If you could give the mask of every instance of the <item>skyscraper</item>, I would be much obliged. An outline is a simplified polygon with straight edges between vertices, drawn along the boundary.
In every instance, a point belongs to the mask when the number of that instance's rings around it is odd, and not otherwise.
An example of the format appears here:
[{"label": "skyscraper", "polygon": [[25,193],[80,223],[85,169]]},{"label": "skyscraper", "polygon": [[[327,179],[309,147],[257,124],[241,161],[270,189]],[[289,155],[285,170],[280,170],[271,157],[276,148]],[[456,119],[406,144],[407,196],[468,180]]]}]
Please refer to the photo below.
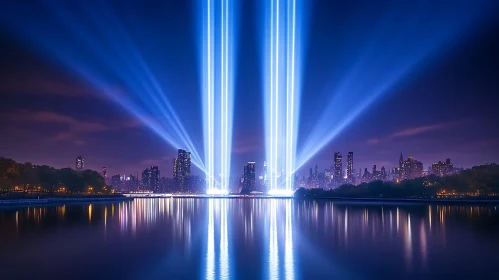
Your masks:
[{"label": "skyscraper", "polygon": [[436,163],[433,163],[430,169],[430,173],[439,176],[445,176],[450,175],[453,171],[453,164],[452,164],[450,159],[448,159],[444,162],[440,161]]},{"label": "skyscraper", "polygon": [[147,190],[155,192],[159,192],[159,188],[160,174],[158,166],[152,166],[149,168],[145,169],[142,173],[142,188],[143,190]]},{"label": "skyscraper", "polygon": [[106,167],[102,167],[102,176],[105,178],[103,179],[107,179],[107,168]]},{"label": "skyscraper", "polygon": [[337,185],[341,183],[342,179],[342,154],[339,152],[335,152],[334,155],[334,180]]},{"label": "skyscraper", "polygon": [[150,171],[150,190],[154,192],[158,192],[159,191],[160,173],[158,166],[151,166]]},{"label": "skyscraper", "polygon": [[76,170],[80,171],[84,169],[84,160],[82,156],[78,156],[76,159]]},{"label": "skyscraper", "polygon": [[423,176],[423,166],[422,162],[415,160],[411,157],[410,157],[406,159],[408,160],[403,161],[401,166],[401,178],[404,179],[412,179],[417,178]]},{"label": "skyscraper", "polygon": [[349,183],[351,183],[353,184],[355,180],[354,181],[353,166],[353,152],[348,152],[347,159],[347,176]]},{"label": "skyscraper", "polygon": [[150,188],[150,170],[151,169],[147,168],[142,172],[141,181],[141,185],[140,189],[143,190],[149,190]]},{"label": "skyscraper", "polygon": [[118,189],[122,188],[121,187],[121,179],[120,174],[118,174],[113,176],[112,176],[111,180],[113,188]]},{"label": "skyscraper", "polygon": [[255,162],[248,162],[246,166],[245,164],[244,171],[244,187],[249,191],[255,191],[256,182],[255,173]]},{"label": "skyscraper", "polygon": [[188,152],[182,149],[178,149],[178,155],[176,159],[174,159],[173,173],[176,184],[179,191],[182,192],[186,191],[187,185],[187,180],[190,175],[191,169],[191,156],[190,152]]},{"label": "skyscraper", "polygon": [[133,178],[134,176],[135,181],[134,182],[134,187],[135,191],[139,190],[139,179],[138,172],[135,172]]}]

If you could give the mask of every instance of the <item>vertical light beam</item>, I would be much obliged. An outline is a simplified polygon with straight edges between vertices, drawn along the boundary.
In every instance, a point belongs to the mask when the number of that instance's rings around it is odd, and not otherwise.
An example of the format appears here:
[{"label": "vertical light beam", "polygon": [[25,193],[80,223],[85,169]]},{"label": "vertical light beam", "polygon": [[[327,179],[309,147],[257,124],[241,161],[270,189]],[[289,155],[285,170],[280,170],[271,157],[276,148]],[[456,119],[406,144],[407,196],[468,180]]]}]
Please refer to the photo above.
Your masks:
[{"label": "vertical light beam", "polygon": [[284,1],[272,0],[269,5],[265,3],[270,21],[264,28],[271,28],[264,33],[269,37],[265,40],[265,59],[264,64],[266,68],[264,80],[267,86],[264,96],[265,102],[266,154],[268,165],[270,186],[268,186],[268,192],[274,194],[284,191],[288,193],[294,190],[293,174],[295,162],[297,115],[297,104],[299,97],[296,91],[296,46],[296,0],[290,0]]},{"label": "vertical light beam", "polygon": [[205,160],[207,183],[207,194],[227,194],[229,190],[229,182],[231,150],[233,97],[232,88],[233,51],[234,33],[232,29],[234,25],[233,18],[234,6],[230,0],[206,0],[206,22],[202,22],[207,33],[203,48],[207,50],[204,67],[205,75],[203,76],[207,87],[204,91],[205,135]]}]

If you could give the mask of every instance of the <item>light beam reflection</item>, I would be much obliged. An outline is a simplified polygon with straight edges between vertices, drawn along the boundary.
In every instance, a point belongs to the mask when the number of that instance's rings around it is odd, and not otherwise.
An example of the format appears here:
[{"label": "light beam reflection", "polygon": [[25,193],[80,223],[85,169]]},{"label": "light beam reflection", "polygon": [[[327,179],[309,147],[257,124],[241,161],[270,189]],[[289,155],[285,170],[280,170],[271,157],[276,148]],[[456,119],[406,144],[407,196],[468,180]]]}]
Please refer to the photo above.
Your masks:
[{"label": "light beam reflection", "polygon": [[[294,226],[293,209],[293,201],[289,200],[284,201],[273,199],[270,202],[270,208],[268,212],[268,231],[269,235],[268,260],[268,274],[265,278],[272,279],[277,279],[281,278],[290,279],[295,279],[295,255],[293,243],[293,230]],[[281,271],[283,271],[284,275],[281,275]],[[279,217],[284,217],[284,219],[280,219]]]},{"label": "light beam reflection", "polygon": [[[208,203],[208,226],[206,248],[206,256],[205,279],[230,279],[229,241],[228,230],[228,213],[229,209],[227,200],[219,199],[210,199]],[[220,235],[215,234],[216,232]]]},{"label": "light beam reflection", "polygon": [[214,226],[214,209],[213,205],[214,201],[211,199],[209,200],[208,219],[207,245],[206,268],[206,276],[205,278],[210,280],[215,279],[215,248],[214,241],[215,243]]}]

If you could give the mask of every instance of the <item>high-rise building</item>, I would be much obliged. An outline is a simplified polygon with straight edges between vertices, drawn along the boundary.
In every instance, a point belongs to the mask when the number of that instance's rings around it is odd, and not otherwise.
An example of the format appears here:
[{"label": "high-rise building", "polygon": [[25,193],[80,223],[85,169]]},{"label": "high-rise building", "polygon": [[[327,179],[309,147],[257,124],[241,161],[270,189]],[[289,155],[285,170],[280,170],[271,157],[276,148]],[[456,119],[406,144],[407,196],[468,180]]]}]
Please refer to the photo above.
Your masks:
[{"label": "high-rise building", "polygon": [[140,185],[138,172],[135,172],[133,176],[135,180],[134,183],[134,187],[135,191],[139,190]]},{"label": "high-rise building", "polygon": [[324,178],[326,186],[328,186],[332,181],[332,173],[330,169],[325,169],[324,172]]},{"label": "high-rise building", "polygon": [[249,191],[255,191],[256,184],[255,171],[255,162],[248,162],[246,166],[245,164],[244,171],[244,187]]},{"label": "high-rise building", "polygon": [[353,152],[349,152],[347,156],[347,176],[349,183],[351,183],[353,184],[355,180],[353,172]]},{"label": "high-rise building", "polygon": [[403,172],[402,171],[404,159],[402,154],[401,152],[399,159],[399,166],[398,173],[399,171],[398,177],[401,179],[403,179],[403,174],[402,174]]},{"label": "high-rise building", "polygon": [[401,179],[412,179],[417,178],[423,176],[423,166],[422,162],[415,160],[411,157],[410,157],[403,161],[402,163],[400,171],[401,175]]},{"label": "high-rise building", "polygon": [[107,179],[107,168],[106,167],[102,167],[102,176],[105,178],[103,179]]},{"label": "high-rise building", "polygon": [[82,156],[78,156],[76,159],[76,170],[80,171],[84,169],[84,160]]},{"label": "high-rise building", "polygon": [[369,182],[372,178],[372,174],[368,172],[368,170],[369,169],[365,168],[364,173],[361,178],[361,182],[364,183],[365,183]]},{"label": "high-rise building", "polygon": [[158,192],[159,190],[160,172],[158,166],[152,166],[150,169],[150,190],[154,192]]},{"label": "high-rise building", "polygon": [[158,192],[159,190],[160,172],[158,166],[152,166],[149,168],[145,169],[142,173],[142,190],[147,190],[155,192]]},{"label": "high-rise building", "polygon": [[335,152],[334,155],[334,180],[337,185],[341,183],[343,178],[342,177],[342,154],[339,152]]},{"label": "high-rise building", "polygon": [[129,191],[137,191],[139,189],[138,182],[138,174],[136,173],[132,174],[130,174],[128,178],[128,187]]},{"label": "high-rise building", "polygon": [[430,169],[430,173],[439,176],[446,176],[452,174],[452,173],[454,169],[450,159],[446,159],[446,161],[444,162],[440,161],[436,163],[433,163]]},{"label": "high-rise building", "polygon": [[187,180],[190,175],[191,171],[191,156],[190,152],[188,152],[182,149],[178,149],[178,156],[174,160],[173,171],[174,179],[176,182],[179,191],[182,192],[186,191],[187,187]]},{"label": "high-rise building", "polygon": [[148,168],[146,168],[142,173],[141,179],[140,190],[149,190],[150,188],[150,169]]},{"label": "high-rise building", "polygon": [[118,175],[115,175],[111,177],[111,181],[113,188],[118,189],[122,188],[121,187],[121,179],[120,174],[116,174]]}]

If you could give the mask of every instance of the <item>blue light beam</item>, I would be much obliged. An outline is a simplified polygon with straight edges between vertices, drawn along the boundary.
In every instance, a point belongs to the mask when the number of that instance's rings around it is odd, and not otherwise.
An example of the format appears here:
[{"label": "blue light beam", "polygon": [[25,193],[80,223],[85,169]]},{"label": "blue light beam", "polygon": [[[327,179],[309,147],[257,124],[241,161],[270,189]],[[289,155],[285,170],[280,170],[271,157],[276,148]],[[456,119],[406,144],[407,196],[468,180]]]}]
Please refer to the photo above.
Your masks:
[{"label": "blue light beam", "polygon": [[105,2],[100,2],[90,5],[84,2],[74,3],[76,7],[48,1],[37,5],[24,5],[20,2],[12,3],[2,11],[2,24],[21,36],[21,39],[37,46],[37,50],[50,57],[58,60],[62,65],[82,79],[90,83],[99,93],[103,94],[120,105],[133,115],[174,148],[184,147],[191,151],[193,164],[204,171],[204,165],[194,144],[179,116],[167,96],[168,92],[164,85],[160,83],[126,29],[118,17]]},{"label": "blue light beam", "polygon": [[266,13],[267,22],[263,25],[264,43],[263,71],[265,84],[264,91],[264,107],[266,158],[269,182],[268,193],[276,193],[282,191],[289,192],[294,190],[294,171],[298,122],[300,102],[300,60],[301,56],[299,47],[300,33],[296,23],[301,23],[302,17],[296,11],[302,11],[303,2],[295,0],[280,1],[275,0],[268,2],[263,2]]},{"label": "blue light beam", "polygon": [[201,65],[202,73],[201,77],[203,86],[202,96],[203,102],[203,118],[205,153],[205,168],[207,188],[207,194],[227,194],[229,190],[229,184],[231,157],[232,137],[233,109],[234,96],[233,91],[235,48],[236,37],[235,30],[236,6],[233,0],[200,0],[202,13],[199,25],[201,29],[200,35],[203,39],[201,46]]},{"label": "blue light beam", "polygon": [[[295,171],[301,167],[328,144],[361,115],[371,108],[374,103],[379,100],[407,78],[409,74],[419,71],[429,63],[433,63],[458,40],[461,39],[497,8],[493,1],[480,1],[476,2],[460,1],[453,1],[452,5],[436,8],[433,1],[417,1],[398,5],[388,12],[387,17],[383,18],[377,26],[373,23],[374,28],[357,32],[356,36],[361,37],[364,47],[357,52],[359,41],[338,41],[338,49],[344,48],[350,51],[341,57],[350,63],[348,68],[348,62],[340,65],[336,71],[345,73],[343,78],[332,77],[334,84],[326,86],[323,96],[329,96],[325,102],[321,99],[313,106],[315,111],[321,112],[318,119],[313,119],[311,129],[300,125],[300,142]],[[345,29],[349,28],[346,22]]]}]

